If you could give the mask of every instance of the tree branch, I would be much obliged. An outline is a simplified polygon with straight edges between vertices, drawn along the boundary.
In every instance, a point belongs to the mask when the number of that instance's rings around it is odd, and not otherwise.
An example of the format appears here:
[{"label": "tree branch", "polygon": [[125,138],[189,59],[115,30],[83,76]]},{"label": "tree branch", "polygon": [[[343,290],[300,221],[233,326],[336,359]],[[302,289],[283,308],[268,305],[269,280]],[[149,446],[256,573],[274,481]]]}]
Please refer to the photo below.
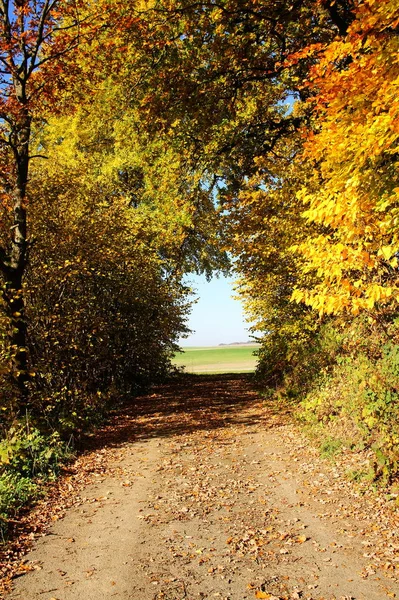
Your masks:
[{"label": "tree branch", "polygon": [[[328,12],[332,22],[337,28],[341,36],[344,37],[346,36],[348,28],[351,23],[351,20],[348,13],[346,16],[348,18],[344,18],[340,13],[338,8],[338,4],[336,0],[322,0],[322,5]],[[349,8],[345,12],[349,12]]]},{"label": "tree branch", "polygon": [[50,157],[43,155],[38,154],[30,156],[29,155],[29,160],[35,159],[36,158],[40,158],[48,160],[47,159]]}]

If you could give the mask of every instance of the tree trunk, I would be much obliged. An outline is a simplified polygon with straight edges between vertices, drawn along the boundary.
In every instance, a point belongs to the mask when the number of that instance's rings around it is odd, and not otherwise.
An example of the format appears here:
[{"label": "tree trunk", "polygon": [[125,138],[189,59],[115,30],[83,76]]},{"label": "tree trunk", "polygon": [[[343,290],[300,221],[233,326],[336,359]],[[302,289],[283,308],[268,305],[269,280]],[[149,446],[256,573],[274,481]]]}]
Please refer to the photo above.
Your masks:
[{"label": "tree trunk", "polygon": [[9,339],[12,352],[12,357],[13,361],[12,368],[12,375],[19,389],[22,403],[25,403],[27,391],[26,384],[28,379],[27,364],[27,350],[26,346],[27,330],[27,326],[25,316],[25,305],[22,286],[23,271],[19,270],[10,273],[5,283],[5,288],[4,297],[10,322],[10,326]]},{"label": "tree trunk", "polygon": [[27,363],[27,325],[25,315],[25,304],[23,290],[23,279],[26,267],[28,246],[27,239],[26,196],[26,189],[28,177],[29,159],[29,146],[31,127],[31,118],[26,108],[24,108],[18,123],[15,127],[12,137],[12,147],[14,155],[14,160],[16,179],[15,187],[12,192],[13,210],[13,225],[11,229],[10,251],[8,256],[3,250],[1,258],[1,268],[4,278],[4,289],[3,294],[10,323],[9,339],[13,357],[12,374],[20,392],[20,403],[22,408],[26,403],[28,374]]}]

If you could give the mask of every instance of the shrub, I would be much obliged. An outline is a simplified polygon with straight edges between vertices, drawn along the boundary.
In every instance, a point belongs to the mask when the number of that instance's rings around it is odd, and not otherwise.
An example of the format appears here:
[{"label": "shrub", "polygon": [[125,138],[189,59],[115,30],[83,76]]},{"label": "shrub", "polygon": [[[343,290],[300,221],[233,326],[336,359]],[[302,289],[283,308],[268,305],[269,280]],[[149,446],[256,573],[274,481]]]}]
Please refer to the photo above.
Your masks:
[{"label": "shrub", "polygon": [[[314,428],[321,427],[322,435],[341,440],[350,445],[370,448],[374,453],[373,469],[375,478],[387,483],[399,475],[399,346],[391,340],[379,345],[375,341],[385,342],[383,336],[378,337],[375,331],[370,332],[368,340],[364,338],[364,330],[362,326],[357,332],[361,332],[357,352],[352,351],[350,356],[340,356],[331,372],[326,374],[306,396],[302,403],[300,415],[303,421]],[[353,326],[348,333],[351,348],[356,347],[356,330]]]},{"label": "shrub", "polygon": [[22,507],[28,504],[40,494],[38,485],[30,479],[26,477],[22,477],[16,474],[10,473],[3,473],[0,477],[0,536],[4,542],[8,526],[8,519],[16,515],[17,511]]},{"label": "shrub", "polygon": [[286,324],[281,330],[271,333],[263,339],[262,345],[259,351],[259,363],[257,371],[257,375],[261,382],[271,387],[283,389],[288,397],[300,400],[335,362],[340,351],[342,343],[342,334],[330,323],[326,323],[320,326],[314,320],[314,314],[312,323],[308,314],[306,318],[294,322],[289,329]]},{"label": "shrub", "polygon": [[11,428],[7,433],[6,437],[0,442],[0,451],[1,473],[11,473],[15,475],[29,478],[38,477],[46,478],[54,475],[58,472],[60,464],[67,458],[70,453],[68,447],[61,441],[58,433],[54,433],[48,436],[44,434],[34,427],[32,428],[26,423],[20,423]]},{"label": "shrub", "polygon": [[55,477],[59,470],[61,465],[71,454],[69,446],[61,441],[57,433],[46,435],[25,421],[11,427],[4,438],[0,443],[0,534],[4,541],[8,525],[8,519],[14,517],[20,509],[35,500],[42,494],[44,482]]}]

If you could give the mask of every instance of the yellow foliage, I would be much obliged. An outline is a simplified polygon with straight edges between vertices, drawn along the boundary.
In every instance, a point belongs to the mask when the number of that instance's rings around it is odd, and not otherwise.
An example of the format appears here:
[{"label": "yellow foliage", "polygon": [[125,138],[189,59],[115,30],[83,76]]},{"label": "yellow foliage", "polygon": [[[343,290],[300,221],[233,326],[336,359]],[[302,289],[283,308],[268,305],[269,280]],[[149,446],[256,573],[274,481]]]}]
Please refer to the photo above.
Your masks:
[{"label": "yellow foliage", "polygon": [[319,235],[310,237],[298,247],[305,259],[304,272],[317,272],[320,281],[306,297],[297,290],[291,298],[296,301],[304,301],[321,313],[360,312],[399,298],[399,284],[396,255],[399,251],[398,163],[397,148],[399,141],[399,39],[393,32],[399,17],[399,8],[395,0],[388,0],[381,4],[367,0],[358,4],[355,19],[349,30],[346,39],[338,39],[325,48],[320,60],[311,73],[311,83],[316,93],[314,100],[316,131],[305,142],[304,158],[314,167],[314,174],[298,192],[298,198],[308,206],[303,216],[310,222],[322,226],[325,230]]}]

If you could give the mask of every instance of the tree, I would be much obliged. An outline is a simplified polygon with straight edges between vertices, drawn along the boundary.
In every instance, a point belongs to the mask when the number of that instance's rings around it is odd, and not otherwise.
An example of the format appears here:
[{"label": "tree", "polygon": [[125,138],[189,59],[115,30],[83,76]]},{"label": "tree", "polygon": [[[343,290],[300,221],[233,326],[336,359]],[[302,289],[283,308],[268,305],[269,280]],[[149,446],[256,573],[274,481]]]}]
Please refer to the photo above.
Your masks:
[{"label": "tree", "polygon": [[329,43],[321,50],[318,61],[310,73],[306,87],[311,90],[313,118],[312,125],[308,130],[302,160],[307,161],[313,172],[303,184],[299,196],[308,205],[304,217],[319,226],[319,234],[311,236],[298,247],[306,260],[304,271],[317,273],[320,281],[310,290],[305,290],[299,286],[292,296],[295,300],[304,302],[322,313],[338,314],[347,312],[355,315],[362,311],[385,311],[384,307],[396,310],[399,297],[398,265],[399,237],[398,219],[399,183],[397,171],[399,130],[398,126],[399,104],[397,90],[399,41],[398,37],[399,9],[396,2],[389,0],[379,3],[372,0],[357,2],[354,20],[348,28],[346,37]]},{"label": "tree", "polygon": [[[338,36],[345,35],[354,17],[352,1],[298,1],[289,4],[274,0],[260,3],[204,2],[193,3],[181,1],[154,2],[145,17],[153,24],[146,39],[154,69],[147,68],[142,89],[141,110],[152,130],[170,131],[193,159],[204,164],[206,171],[214,176],[222,214],[221,225],[226,237],[226,245],[235,259],[235,269],[240,279],[238,290],[244,299],[248,312],[263,332],[264,354],[274,376],[280,377],[288,363],[300,362],[300,352],[309,346],[319,327],[310,309],[289,303],[294,287],[301,282],[305,290],[315,283],[314,274],[299,276],[302,257],[293,255],[291,249],[318,228],[304,223],[301,217],[301,204],[294,194],[306,177],[300,156],[303,139],[299,134],[311,120],[311,110],[304,107],[307,99],[315,95],[315,90],[304,85],[310,70],[318,61],[321,50]],[[291,110],[296,101],[299,109]]]},{"label": "tree", "polygon": [[27,328],[23,285],[29,254],[33,241],[29,236],[27,220],[28,186],[31,161],[35,159],[30,148],[33,121],[37,120],[44,106],[55,102],[54,92],[58,85],[60,60],[77,46],[79,40],[80,10],[83,3],[52,0],[40,0],[35,2],[2,0],[0,4],[0,157],[0,175],[2,186],[3,223],[1,229],[0,268],[3,278],[3,299],[10,322],[10,341],[13,357],[13,373],[22,395],[26,393],[26,383],[28,376],[27,347],[26,342]]},{"label": "tree", "polygon": [[122,72],[120,81],[115,77],[97,83],[95,92],[86,104],[80,103],[71,115],[49,116],[45,125],[33,129],[31,146],[40,148],[46,159],[35,161],[30,171],[30,200],[31,232],[37,241],[26,271],[26,312],[30,325],[28,339],[34,376],[30,384],[30,407],[37,419],[64,431],[83,426],[108,403],[167,373],[171,369],[170,359],[177,346],[178,337],[186,332],[185,320],[189,304],[189,290],[182,280],[183,273],[191,271],[210,273],[213,269],[226,267],[225,253],[220,250],[214,226],[216,212],[208,193],[199,183],[198,175],[168,137],[159,135],[154,139],[141,129],[136,111],[124,97],[124,80]]},{"label": "tree", "polygon": [[258,171],[243,184],[237,196],[225,199],[229,244],[234,257],[234,267],[239,277],[237,290],[243,301],[248,320],[253,324],[253,332],[260,342],[258,373],[264,382],[273,387],[281,384],[287,375],[295,373],[295,387],[303,386],[309,374],[304,356],[314,351],[320,324],[314,317],[313,311],[306,306],[291,304],[290,299],[294,288],[299,282],[310,288],[313,282],[311,276],[301,277],[302,258],[291,251],[291,246],[305,240],[312,227],[304,224],[301,215],[301,203],[296,197],[295,191],[304,176],[303,170],[299,169],[293,158],[301,149],[302,141],[299,135],[289,140],[283,140],[276,145],[274,157],[259,157],[256,162]]},{"label": "tree", "polygon": [[35,421],[65,433],[82,429],[102,415],[108,405],[152,382],[168,372],[171,356],[176,348],[178,336],[185,331],[184,319],[188,308],[188,291],[181,283],[181,276],[166,272],[168,261],[160,255],[162,239],[157,228],[157,214],[151,219],[150,212],[132,207],[124,182],[113,178],[98,178],[98,161],[106,152],[100,143],[98,153],[82,148],[76,153],[69,153],[67,148],[90,140],[82,122],[78,131],[74,130],[75,120],[70,120],[68,129],[63,122],[51,125],[52,134],[63,130],[64,140],[59,146],[51,144],[51,134],[42,138],[43,143],[50,142],[47,162],[36,172],[32,171],[31,219],[33,232],[38,240],[26,274],[27,296],[27,316],[30,322],[29,341],[32,365],[36,373],[30,385],[31,392],[30,401]]}]

